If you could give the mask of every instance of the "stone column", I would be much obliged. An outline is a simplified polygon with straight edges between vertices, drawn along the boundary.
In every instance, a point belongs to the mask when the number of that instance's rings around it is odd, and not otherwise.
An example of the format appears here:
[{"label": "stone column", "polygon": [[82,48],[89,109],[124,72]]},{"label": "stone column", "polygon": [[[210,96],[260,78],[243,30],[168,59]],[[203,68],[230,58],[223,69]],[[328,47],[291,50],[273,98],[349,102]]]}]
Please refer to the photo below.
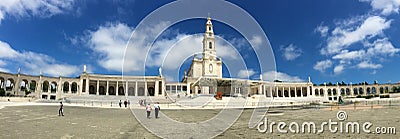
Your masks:
[{"label": "stone column", "polygon": [[155,92],[154,96],[159,96],[159,82],[157,79],[155,82]]},{"label": "stone column", "polygon": [[[190,94],[190,89],[191,91],[190,87],[190,83],[187,83],[187,94],[191,95]],[[236,88],[235,87],[235,89],[236,89]],[[235,93],[236,93],[236,92],[235,91]]]},{"label": "stone column", "polygon": [[145,79],[145,89],[144,87],[145,96],[148,96],[148,90],[147,85],[147,81]]},{"label": "stone column", "polygon": [[303,96],[303,87],[299,87],[302,89],[300,89],[301,95],[302,98]]},{"label": "stone column", "polygon": [[129,88],[128,83],[130,82],[126,81],[125,95],[126,96],[128,96],[129,90]]},{"label": "stone column", "polygon": [[109,81],[107,79],[106,84],[106,94],[108,97],[109,93]]},{"label": "stone column", "polygon": [[297,87],[295,85],[295,92],[294,90],[295,94],[295,97],[298,97],[297,92]]},{"label": "stone column", "polygon": [[[307,86],[307,97],[310,96],[311,96],[311,90],[312,92],[311,88],[312,90],[311,86]],[[313,94],[314,94],[314,93],[313,92]]]},{"label": "stone column", "polygon": [[136,80],[135,85],[135,96],[138,96],[138,82]]},{"label": "stone column", "polygon": [[69,88],[68,86],[69,91],[68,89],[68,94],[72,93],[72,89],[71,91],[72,87],[72,83],[69,83]]},{"label": "stone column", "polygon": [[166,90],[165,87],[165,83],[164,79],[161,79],[162,83],[161,89],[162,93],[162,96],[165,96],[166,91],[165,93]]},{"label": "stone column", "polygon": [[118,83],[119,81],[117,79],[116,88],[116,96],[118,96],[119,90],[119,84]]},{"label": "stone column", "polygon": [[99,95],[99,80],[97,80],[96,89],[96,95]]},{"label": "stone column", "polygon": [[263,87],[262,91],[262,95],[266,96],[265,89],[266,91],[266,87],[263,83],[262,85],[262,89]]},{"label": "stone column", "polygon": [[262,94],[262,85],[263,84],[259,85],[258,90],[258,94]]},{"label": "stone column", "polygon": [[273,93],[273,86],[270,86],[269,89],[270,96],[272,97]]},{"label": "stone column", "polygon": [[356,96],[354,94],[354,90],[351,84],[350,86],[350,95],[352,96]]},{"label": "stone column", "polygon": [[86,86],[85,90],[86,94],[89,94],[89,82],[90,84],[89,78],[86,78]]}]

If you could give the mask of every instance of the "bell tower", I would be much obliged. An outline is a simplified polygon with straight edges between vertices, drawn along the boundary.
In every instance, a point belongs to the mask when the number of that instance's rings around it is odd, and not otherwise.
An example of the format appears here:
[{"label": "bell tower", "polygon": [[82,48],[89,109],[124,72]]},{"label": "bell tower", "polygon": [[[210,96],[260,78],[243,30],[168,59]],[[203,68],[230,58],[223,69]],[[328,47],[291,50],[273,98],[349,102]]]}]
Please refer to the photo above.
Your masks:
[{"label": "bell tower", "polygon": [[216,54],[215,43],[215,38],[213,30],[213,26],[210,17],[207,18],[206,27],[205,25],[206,29],[204,34],[203,43],[203,54],[204,58],[208,59],[211,58],[215,58]]},{"label": "bell tower", "polygon": [[205,31],[203,41],[203,59],[202,64],[203,70],[202,68],[203,73],[202,74],[203,76],[216,77],[222,77],[222,65],[221,59],[216,56],[216,50],[215,39],[212,22],[210,17],[208,17],[207,20],[205,27]]}]

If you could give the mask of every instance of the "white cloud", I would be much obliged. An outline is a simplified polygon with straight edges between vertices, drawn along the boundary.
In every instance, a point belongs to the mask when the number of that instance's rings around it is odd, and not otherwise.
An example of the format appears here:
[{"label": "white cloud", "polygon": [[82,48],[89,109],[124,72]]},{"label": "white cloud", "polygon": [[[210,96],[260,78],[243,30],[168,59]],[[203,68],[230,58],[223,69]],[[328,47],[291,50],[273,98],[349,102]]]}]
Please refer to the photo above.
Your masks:
[{"label": "white cloud", "polygon": [[12,49],[8,43],[0,41],[0,58],[12,58],[16,57],[18,53],[13,49]]},{"label": "white cloud", "polygon": [[[29,51],[24,51],[20,52],[15,50],[10,47],[10,45],[4,42],[0,41],[0,53],[2,53],[0,56],[0,61],[12,61],[15,66],[21,66],[21,71],[22,73],[33,74],[39,74],[40,70],[42,70],[44,74],[46,74],[52,76],[59,76],[60,72],[63,76],[68,76],[75,75],[80,72],[79,71],[77,67],[72,65],[60,63],[53,58],[47,55],[39,53],[37,53]],[[9,72],[9,70],[4,68],[0,67],[1,71],[4,71]]]},{"label": "white cloud", "polygon": [[263,42],[263,40],[261,36],[253,36],[249,41],[252,46],[256,49],[258,49]]},{"label": "white cloud", "polygon": [[240,78],[243,78],[248,79],[255,74],[257,74],[255,73],[257,72],[252,69],[249,69],[245,70],[239,70],[238,75],[236,75]]},{"label": "white cloud", "polygon": [[318,71],[322,72],[326,69],[332,67],[332,63],[333,64],[331,60],[322,60],[324,61],[319,61],[315,64],[313,68],[316,70],[318,70]]},{"label": "white cloud", "polygon": [[360,59],[364,57],[365,56],[365,52],[364,50],[354,51],[350,51],[350,52],[347,50],[342,50],[340,53],[332,57],[334,59],[347,60]]},{"label": "white cloud", "polygon": [[7,63],[2,60],[0,60],[0,67],[3,66],[7,65]]},{"label": "white cloud", "polygon": [[321,25],[317,27],[314,31],[320,33],[320,34],[322,37],[326,37],[328,33],[329,29],[329,28],[330,27]]},{"label": "white cloud", "polygon": [[337,74],[338,74],[342,73],[344,69],[344,65],[338,65],[334,67],[334,73]]},{"label": "white cloud", "polygon": [[10,71],[7,69],[1,68],[0,66],[0,72],[5,72],[9,73]]},{"label": "white cloud", "polygon": [[357,65],[358,68],[363,69],[377,69],[382,68],[382,65],[380,64],[375,64],[371,63],[368,61],[364,61],[358,64]]},{"label": "white cloud", "polygon": [[282,55],[285,59],[289,61],[294,60],[300,56],[301,56],[302,52],[302,50],[293,44],[289,44],[291,45],[283,46],[281,47],[281,51],[283,51]]},{"label": "white cloud", "polygon": [[61,1],[57,0],[3,0],[0,4],[0,23],[7,15],[12,16],[19,18],[34,16],[45,17],[49,17],[58,14],[60,14],[67,10],[71,10],[73,6],[74,2],[74,0],[65,0]]},{"label": "white cloud", "polygon": [[[144,67],[140,66],[153,67],[158,67],[163,66],[163,69],[168,70],[177,70],[184,60],[196,53],[202,52],[202,46],[203,34],[195,34],[191,35],[178,33],[173,31],[165,31],[163,34],[167,33],[168,37],[160,37],[153,43],[154,40],[149,40],[152,38],[159,35],[167,26],[168,22],[163,22],[153,26],[147,26],[140,29],[135,29],[123,23],[109,23],[103,26],[100,26],[97,30],[91,31],[85,36],[82,38],[88,38],[89,42],[88,45],[99,57],[97,63],[102,67],[108,70],[117,71],[121,71],[124,66],[124,72],[131,72],[133,75],[143,71]],[[217,56],[224,58],[237,59],[240,57],[228,41],[224,40],[222,37],[216,36],[216,44]],[[138,36],[130,36],[133,31],[135,31]],[[129,40],[128,47],[125,46]],[[123,60],[125,54],[125,62]],[[172,74],[168,76],[174,77]]]},{"label": "white cloud", "polygon": [[365,2],[370,2],[371,7],[372,5],[373,10],[377,11],[381,11],[381,14],[384,15],[389,15],[393,13],[399,13],[400,4],[400,0],[359,0]]},{"label": "white cloud", "polygon": [[369,48],[368,47],[367,54],[371,56],[376,56],[380,55],[385,56],[393,56],[397,53],[400,52],[400,50],[399,48],[395,48],[392,44],[392,43],[388,41],[388,38],[382,38],[384,39],[379,39],[375,41],[375,42],[371,44],[372,46],[373,47]]},{"label": "white cloud", "polygon": [[276,80],[285,81],[293,81],[295,82],[303,81],[305,81],[301,79],[297,76],[292,76],[282,72],[273,71],[269,71],[262,74],[264,80],[272,81]]},{"label": "white cloud", "polygon": [[104,26],[100,26],[97,31],[90,32],[88,37],[89,39],[88,43],[90,47],[95,53],[99,55],[97,63],[105,69],[117,71],[121,71],[123,59],[125,52],[126,45],[129,39],[133,29],[127,26],[126,24],[118,23],[114,24],[110,23]]},{"label": "white cloud", "polygon": [[367,18],[366,18],[362,24],[356,27],[352,27],[340,26],[336,27],[332,32],[332,36],[329,36],[327,41],[327,45],[325,48],[321,49],[321,54],[334,54],[339,52],[350,45],[363,40],[367,38],[371,38],[379,34],[383,34],[383,30],[390,28],[391,20],[387,21],[385,18],[378,16],[371,16]]}]

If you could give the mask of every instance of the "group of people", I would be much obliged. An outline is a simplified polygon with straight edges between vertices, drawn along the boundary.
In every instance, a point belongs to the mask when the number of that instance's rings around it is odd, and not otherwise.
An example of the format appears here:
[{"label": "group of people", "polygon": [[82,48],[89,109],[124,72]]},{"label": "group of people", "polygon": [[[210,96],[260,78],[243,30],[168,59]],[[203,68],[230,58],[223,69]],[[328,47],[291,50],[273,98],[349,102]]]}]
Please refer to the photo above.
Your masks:
[{"label": "group of people", "polygon": [[[155,118],[159,118],[158,114],[160,110],[160,106],[158,102],[155,104],[154,103],[155,114]],[[152,108],[150,104],[147,104],[146,109],[147,114],[147,118],[150,118],[150,113],[151,115]]]},{"label": "group of people", "polygon": [[[158,102],[157,101],[154,105],[155,114],[155,118],[159,118],[159,116],[158,115],[160,110],[160,106]],[[147,118],[150,118],[150,115],[153,108],[152,108],[150,104],[147,104],[146,106]],[[59,116],[64,116],[63,109],[63,104],[64,103],[60,102],[59,112]],[[125,100],[124,102],[125,108],[129,105],[130,105],[130,104],[129,100]],[[144,100],[140,100],[140,104],[143,105],[143,102],[145,105],[145,100],[143,101]],[[119,106],[122,107],[122,100],[119,101]]]},{"label": "group of people", "polygon": [[146,100],[144,99],[140,99],[138,102],[139,106],[145,106],[146,104]]},{"label": "group of people", "polygon": [[[130,101],[129,100],[125,100],[124,103],[125,108],[128,108],[126,107],[130,106]],[[119,107],[122,107],[122,100],[120,100],[119,103]]]}]

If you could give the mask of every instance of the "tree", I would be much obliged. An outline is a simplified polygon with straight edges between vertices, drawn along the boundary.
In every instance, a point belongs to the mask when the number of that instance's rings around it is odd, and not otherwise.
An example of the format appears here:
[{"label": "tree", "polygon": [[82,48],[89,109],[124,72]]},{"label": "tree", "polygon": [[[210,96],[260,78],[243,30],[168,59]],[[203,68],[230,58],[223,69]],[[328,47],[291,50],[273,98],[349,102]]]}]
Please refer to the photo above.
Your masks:
[{"label": "tree", "polygon": [[71,91],[72,93],[76,93],[77,91],[77,84],[76,83],[72,83],[71,87]]},{"label": "tree", "polygon": [[29,86],[29,88],[32,92],[32,90],[35,92],[34,90],[36,89],[36,83],[35,82],[31,82]]},{"label": "tree", "polygon": [[392,92],[397,92],[398,91],[397,87],[394,86],[392,89]]},{"label": "tree", "polygon": [[2,88],[0,88],[0,96],[5,96],[5,90]]},{"label": "tree", "polygon": [[46,82],[42,84],[44,85],[43,86],[42,91],[46,91],[47,93],[49,85],[49,84],[50,83]]},{"label": "tree", "polygon": [[69,84],[68,83],[64,83],[63,87],[63,91],[66,92],[70,91],[69,90]]}]

